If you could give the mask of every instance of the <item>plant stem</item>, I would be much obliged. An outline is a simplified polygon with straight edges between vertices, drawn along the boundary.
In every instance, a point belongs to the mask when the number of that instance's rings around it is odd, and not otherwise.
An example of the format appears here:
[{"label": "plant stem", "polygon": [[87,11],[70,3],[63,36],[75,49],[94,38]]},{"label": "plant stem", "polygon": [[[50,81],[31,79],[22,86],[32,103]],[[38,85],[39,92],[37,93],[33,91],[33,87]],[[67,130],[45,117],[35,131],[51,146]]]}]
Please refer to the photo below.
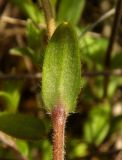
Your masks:
[{"label": "plant stem", "polygon": [[53,10],[51,4],[49,0],[41,0],[42,8],[43,6],[46,21],[47,25],[48,32],[48,36],[50,39],[55,30],[55,22]]},{"label": "plant stem", "polygon": [[66,119],[67,115],[64,108],[60,105],[58,105],[55,107],[54,108],[52,112],[52,117],[53,133],[53,160],[64,160],[64,139],[65,127]]}]

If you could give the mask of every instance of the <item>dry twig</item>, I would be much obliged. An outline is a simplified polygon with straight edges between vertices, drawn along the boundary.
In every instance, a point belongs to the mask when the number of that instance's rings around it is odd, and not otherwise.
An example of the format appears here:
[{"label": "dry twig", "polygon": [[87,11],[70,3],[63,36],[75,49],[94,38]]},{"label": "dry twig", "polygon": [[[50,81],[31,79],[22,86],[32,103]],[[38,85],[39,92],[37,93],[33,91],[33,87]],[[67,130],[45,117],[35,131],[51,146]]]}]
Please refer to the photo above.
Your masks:
[{"label": "dry twig", "polygon": [[9,23],[15,25],[19,25],[26,26],[26,21],[24,20],[19,19],[7,16],[3,16],[5,15],[1,16],[1,21],[5,23]]}]

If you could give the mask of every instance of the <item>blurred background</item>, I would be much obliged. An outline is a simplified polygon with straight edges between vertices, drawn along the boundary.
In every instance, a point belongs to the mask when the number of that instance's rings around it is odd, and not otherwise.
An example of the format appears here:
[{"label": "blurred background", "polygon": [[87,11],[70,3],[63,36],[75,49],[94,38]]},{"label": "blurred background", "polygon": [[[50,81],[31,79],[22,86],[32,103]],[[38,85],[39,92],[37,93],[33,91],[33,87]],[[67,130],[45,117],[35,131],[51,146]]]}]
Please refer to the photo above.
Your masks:
[{"label": "blurred background", "polygon": [[[121,17],[122,7],[122,0],[51,0],[56,21],[56,25],[64,21],[70,22],[76,30],[79,40],[82,68],[81,92],[79,95],[77,102],[76,112],[70,114],[67,120],[66,131],[66,140],[65,147],[67,160],[122,160],[122,37],[122,21]],[[36,0],[0,0],[0,122],[0,160],[51,160],[52,140],[51,141],[52,131],[50,119],[50,115],[45,112],[41,98],[41,74],[43,62],[44,52],[48,42],[46,27],[42,5]],[[13,122],[9,124],[9,116],[8,121],[4,120],[4,113],[11,114],[21,113],[40,118],[44,129],[40,130],[41,140],[25,140],[13,138],[7,134],[16,127]],[[27,134],[31,134],[29,130]],[[34,133],[35,137],[38,133]],[[15,132],[18,134],[19,130]]]}]

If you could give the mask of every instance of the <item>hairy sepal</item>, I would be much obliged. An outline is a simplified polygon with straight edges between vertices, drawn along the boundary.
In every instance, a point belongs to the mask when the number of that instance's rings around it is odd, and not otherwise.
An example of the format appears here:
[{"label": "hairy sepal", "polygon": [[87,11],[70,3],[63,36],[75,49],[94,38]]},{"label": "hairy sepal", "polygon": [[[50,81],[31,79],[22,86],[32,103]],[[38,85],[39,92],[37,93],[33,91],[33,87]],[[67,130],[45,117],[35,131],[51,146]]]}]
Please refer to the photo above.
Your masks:
[{"label": "hairy sepal", "polygon": [[62,23],[64,24],[59,25],[49,42],[46,50],[43,67],[42,78],[42,92],[43,100],[46,108],[50,113],[56,105],[60,105],[64,107],[65,107],[66,111],[70,112],[74,111],[76,104],[76,100],[80,90],[81,78],[81,71],[80,60],[78,42],[77,37],[73,28],[67,23]]}]

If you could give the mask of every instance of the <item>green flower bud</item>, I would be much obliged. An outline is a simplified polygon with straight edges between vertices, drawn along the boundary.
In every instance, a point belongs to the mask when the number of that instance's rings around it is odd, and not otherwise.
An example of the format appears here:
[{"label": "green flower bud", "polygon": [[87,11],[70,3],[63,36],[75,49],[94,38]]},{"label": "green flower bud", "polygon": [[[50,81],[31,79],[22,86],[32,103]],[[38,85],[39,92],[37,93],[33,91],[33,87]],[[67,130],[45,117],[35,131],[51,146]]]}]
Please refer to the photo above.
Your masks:
[{"label": "green flower bud", "polygon": [[76,100],[80,90],[81,83],[81,73],[80,56],[79,51],[78,42],[75,31],[74,30],[68,23],[62,23],[56,30],[49,42],[46,50],[43,67],[42,76],[42,95],[45,106],[48,111],[51,112],[53,108],[57,105],[61,105],[61,106],[65,107],[66,111],[70,112],[74,111],[76,103]]}]

